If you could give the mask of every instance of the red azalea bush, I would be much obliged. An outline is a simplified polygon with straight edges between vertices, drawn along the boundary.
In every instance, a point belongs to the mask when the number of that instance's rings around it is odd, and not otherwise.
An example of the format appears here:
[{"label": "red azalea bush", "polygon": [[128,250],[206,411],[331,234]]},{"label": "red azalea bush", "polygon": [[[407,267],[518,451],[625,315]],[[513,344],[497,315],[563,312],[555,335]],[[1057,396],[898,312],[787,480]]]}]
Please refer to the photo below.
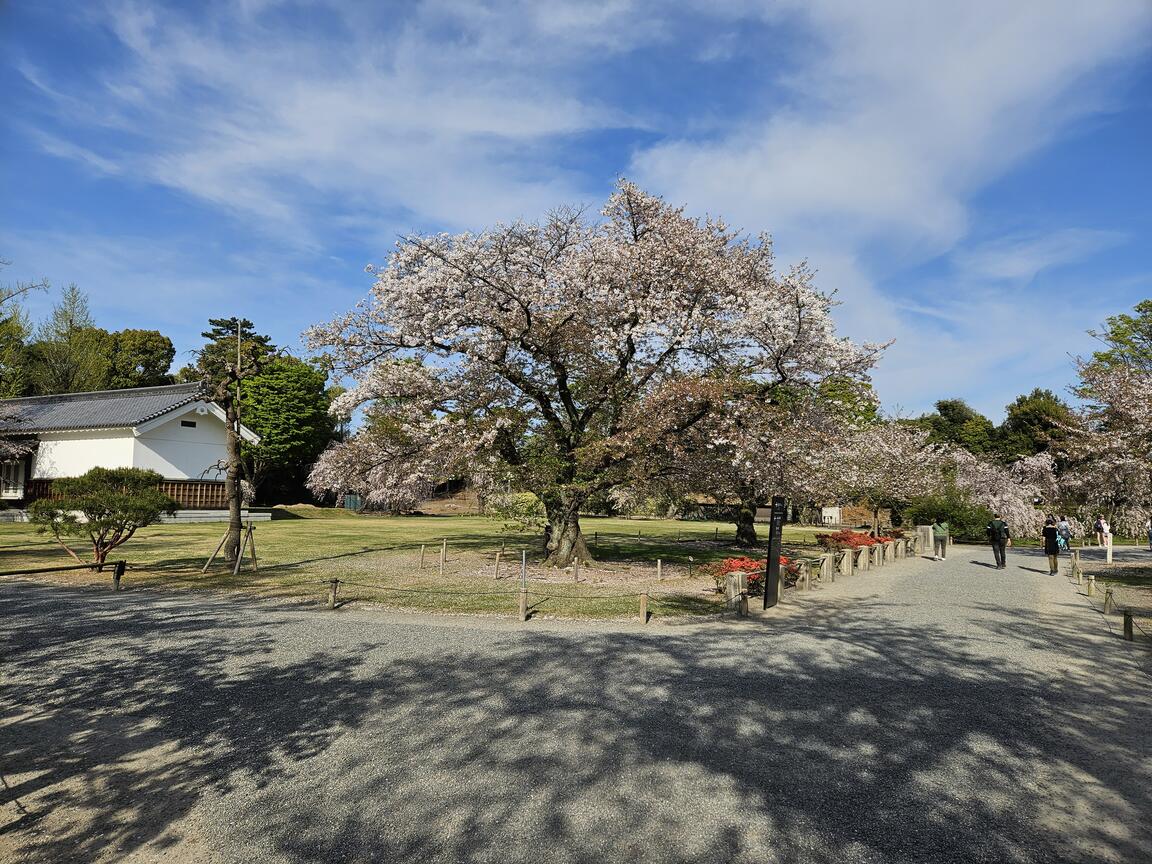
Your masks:
[{"label": "red azalea bush", "polygon": [[871,546],[882,541],[869,535],[849,529],[844,529],[834,533],[816,534],[816,540],[822,548],[829,550],[854,549],[866,546]]},{"label": "red azalea bush", "polygon": [[[702,566],[701,570],[712,576],[715,582],[717,591],[724,592],[726,574],[740,572],[747,573],[748,593],[754,596],[762,591],[764,577],[765,561],[744,557],[728,558],[716,563]],[[800,567],[786,556],[781,555],[779,561],[787,582],[789,575],[794,582]]]}]

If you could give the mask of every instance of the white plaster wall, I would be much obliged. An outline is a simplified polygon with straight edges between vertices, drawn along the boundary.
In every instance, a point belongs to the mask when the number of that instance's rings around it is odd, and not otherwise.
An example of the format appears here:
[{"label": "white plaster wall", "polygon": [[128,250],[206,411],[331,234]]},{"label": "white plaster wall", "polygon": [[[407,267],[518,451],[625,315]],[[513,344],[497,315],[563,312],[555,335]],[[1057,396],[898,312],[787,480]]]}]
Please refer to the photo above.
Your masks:
[{"label": "white plaster wall", "polygon": [[[227,457],[227,435],[225,424],[212,414],[198,414],[192,409],[140,435],[134,442],[133,463],[135,467],[155,470],[167,479],[223,479],[223,474],[207,470]],[[181,426],[181,420],[196,422],[195,428]]]},{"label": "white plaster wall", "polygon": [[78,477],[94,467],[133,467],[135,441],[131,429],[84,432],[50,433],[39,433],[40,443],[34,458],[32,478]]}]

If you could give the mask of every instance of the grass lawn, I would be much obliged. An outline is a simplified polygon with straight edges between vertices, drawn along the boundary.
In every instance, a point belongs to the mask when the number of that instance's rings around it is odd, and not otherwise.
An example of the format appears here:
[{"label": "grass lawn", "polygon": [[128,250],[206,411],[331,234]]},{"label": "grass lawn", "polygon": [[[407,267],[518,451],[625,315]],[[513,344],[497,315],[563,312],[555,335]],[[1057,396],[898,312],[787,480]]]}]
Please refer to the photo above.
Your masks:
[{"label": "grass lawn", "polygon": [[[650,591],[650,612],[654,617],[719,612],[721,598],[697,568],[701,564],[736,555],[764,556],[763,548],[750,551],[735,545],[735,529],[730,523],[588,518],[581,521],[595,562],[575,572],[541,567],[541,535],[504,531],[500,522],[482,517],[371,517],[334,509],[278,508],[275,520],[256,524],[255,535],[260,568],[256,574],[247,567],[235,578],[224,564],[214,564],[206,575],[199,572],[225,532],[224,523],[152,525],[109,556],[130,563],[124,586],[224,590],[324,603],[328,580],[339,578],[342,602],[373,601],[395,608],[446,612],[516,614],[522,551],[526,553],[531,612],[540,616],[622,618],[639,616],[639,592]],[[75,564],[56,543],[25,524],[1,524],[0,529],[0,572]],[[816,553],[813,528],[785,528],[785,545],[794,553]],[[77,571],[33,577],[66,584],[109,584],[110,575]],[[439,575],[440,547],[445,537],[448,542],[444,576]],[[86,549],[78,540],[72,547],[87,560]],[[424,568],[420,568],[420,544],[425,545]],[[502,550],[500,569],[496,571],[496,553]],[[661,578],[657,578],[656,560],[661,560]]]},{"label": "grass lawn", "polygon": [[1103,603],[1106,589],[1112,589],[1117,611],[1128,609],[1132,612],[1137,627],[1136,638],[1146,642],[1152,642],[1152,564],[1136,561],[1117,561],[1110,565],[1097,561],[1084,561],[1082,569],[1086,575],[1095,575],[1097,591],[1096,606]]}]

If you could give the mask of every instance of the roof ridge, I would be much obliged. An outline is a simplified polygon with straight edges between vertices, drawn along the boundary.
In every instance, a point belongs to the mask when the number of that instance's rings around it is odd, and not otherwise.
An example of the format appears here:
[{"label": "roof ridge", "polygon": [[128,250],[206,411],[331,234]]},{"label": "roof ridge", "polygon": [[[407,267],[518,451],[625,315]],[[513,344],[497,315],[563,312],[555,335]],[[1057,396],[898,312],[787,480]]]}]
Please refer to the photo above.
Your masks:
[{"label": "roof ridge", "polygon": [[114,389],[34,396],[18,397],[0,400],[0,404],[4,403],[52,400],[58,401],[85,398],[113,396],[144,396],[161,391],[171,391],[186,390],[190,393],[197,393],[205,390],[203,382],[191,382],[166,385],[155,385],[147,387]]}]

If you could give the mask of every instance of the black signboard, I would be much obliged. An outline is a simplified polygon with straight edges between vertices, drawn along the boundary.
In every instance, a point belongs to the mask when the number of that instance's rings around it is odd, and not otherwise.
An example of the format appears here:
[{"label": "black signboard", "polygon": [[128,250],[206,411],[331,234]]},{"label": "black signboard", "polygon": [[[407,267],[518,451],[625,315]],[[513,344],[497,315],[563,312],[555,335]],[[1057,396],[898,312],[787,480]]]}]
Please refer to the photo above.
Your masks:
[{"label": "black signboard", "polygon": [[764,585],[763,609],[778,605],[780,594],[780,560],[782,541],[782,530],[786,514],[786,499],[781,496],[774,496],[772,500],[771,517],[769,532],[768,557]]}]

